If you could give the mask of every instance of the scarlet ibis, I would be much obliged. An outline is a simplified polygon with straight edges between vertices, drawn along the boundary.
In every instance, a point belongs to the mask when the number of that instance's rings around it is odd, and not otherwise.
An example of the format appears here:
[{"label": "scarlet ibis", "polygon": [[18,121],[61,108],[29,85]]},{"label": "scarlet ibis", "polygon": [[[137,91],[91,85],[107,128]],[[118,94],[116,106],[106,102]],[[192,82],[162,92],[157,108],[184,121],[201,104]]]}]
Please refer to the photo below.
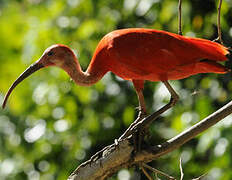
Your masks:
[{"label": "scarlet ibis", "polygon": [[76,84],[83,86],[88,86],[97,82],[109,71],[126,80],[132,81],[136,91],[138,98],[141,112],[146,112],[146,109],[143,95],[144,81],[162,81],[170,92],[172,97],[177,100],[178,96],[167,81],[172,80],[182,79],[195,74],[202,73],[226,73],[230,70],[224,66],[216,62],[219,61],[226,61],[229,54],[228,48],[225,47],[218,43],[203,39],[197,38],[186,37],[165,31],[140,28],[132,28],[128,29],[115,30],[109,33],[102,38],[97,47],[90,63],[86,71],[83,72],[75,54],[68,46],[59,44],[53,45],[45,50],[45,51],[38,61],[37,61],[24,71],[12,85],[6,95],[2,107],[4,108],[8,98],[13,89],[23,80],[36,71],[42,68],[52,66],[58,66],[68,73],[69,76],[74,80]]}]

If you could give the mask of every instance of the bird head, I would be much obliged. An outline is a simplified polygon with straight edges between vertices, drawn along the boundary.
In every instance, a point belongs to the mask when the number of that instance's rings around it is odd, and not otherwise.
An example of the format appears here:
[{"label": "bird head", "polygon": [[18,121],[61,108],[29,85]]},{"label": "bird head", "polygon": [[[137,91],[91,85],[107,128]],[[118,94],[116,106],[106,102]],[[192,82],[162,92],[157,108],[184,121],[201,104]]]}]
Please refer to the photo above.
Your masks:
[{"label": "bird head", "polygon": [[58,44],[57,45],[53,45],[46,49],[41,57],[34,63],[25,70],[14,82],[9,89],[7,93],[4,98],[3,105],[2,103],[2,108],[4,108],[6,104],[8,98],[15,87],[26,78],[32,74],[33,73],[39,70],[39,69],[51,66],[55,66],[59,67],[63,69],[67,72],[69,67],[76,65],[75,56],[72,50],[68,47],[64,45]]}]

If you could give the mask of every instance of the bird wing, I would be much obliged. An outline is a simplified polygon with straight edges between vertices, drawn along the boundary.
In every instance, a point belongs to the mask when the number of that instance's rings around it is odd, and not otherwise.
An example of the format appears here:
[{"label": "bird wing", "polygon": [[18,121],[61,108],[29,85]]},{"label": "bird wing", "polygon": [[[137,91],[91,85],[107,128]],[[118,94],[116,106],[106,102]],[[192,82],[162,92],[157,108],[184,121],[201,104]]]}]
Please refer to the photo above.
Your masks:
[{"label": "bird wing", "polygon": [[[138,28],[134,28],[130,29],[126,29],[114,31],[106,36],[107,41],[106,42],[108,56],[109,70],[122,77],[125,79],[133,79],[162,80],[161,75],[164,79],[172,77],[166,77],[169,72],[183,71],[186,77],[190,75],[194,72],[198,72],[187,68],[192,66],[197,63],[206,58],[218,61],[222,61],[227,60],[225,56],[228,52],[225,47],[216,43],[206,40],[194,38],[189,38],[168,32]],[[198,67],[200,72],[201,67]],[[181,79],[181,73],[179,72],[180,77]],[[210,67],[208,71],[211,71]]]},{"label": "bird wing", "polygon": [[110,71],[111,71],[120,76],[121,74],[124,77],[128,76],[133,77],[140,76],[136,78],[146,77],[152,74],[154,75],[154,71],[157,74],[162,74],[173,69],[182,62],[178,58],[173,50],[171,45],[175,43],[171,42],[173,38],[168,36],[161,33],[145,32],[131,32],[126,34],[115,35],[108,44],[108,50],[110,62]]}]

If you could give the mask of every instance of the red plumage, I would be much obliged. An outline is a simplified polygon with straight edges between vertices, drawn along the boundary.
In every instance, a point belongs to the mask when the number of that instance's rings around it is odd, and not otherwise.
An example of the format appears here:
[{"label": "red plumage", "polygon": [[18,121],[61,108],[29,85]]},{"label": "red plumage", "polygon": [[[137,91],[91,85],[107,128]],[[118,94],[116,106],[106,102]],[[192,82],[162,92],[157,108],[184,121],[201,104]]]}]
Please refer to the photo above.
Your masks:
[{"label": "red plumage", "polygon": [[145,80],[154,81],[163,81],[171,94],[177,98],[177,95],[168,83],[167,80],[173,80],[185,78],[192,75],[200,73],[225,73],[229,71],[227,68],[216,62],[219,61],[227,61],[226,55],[229,53],[227,48],[215,42],[203,39],[186,37],[169,32],[150,29],[135,28],[112,31],[102,38],[98,45],[86,72],[83,72],[75,55],[69,47],[60,44],[54,45],[45,50],[45,51],[41,58],[24,72],[20,76],[12,85],[5,97],[3,104],[4,108],[8,97],[14,88],[24,79],[34,72],[43,67],[52,66],[57,66],[65,70],[77,84],[86,86],[94,84],[98,81],[109,71],[110,71],[126,80],[131,80],[135,87],[139,100],[141,110],[145,112],[145,104],[142,93],[143,85]]},{"label": "red plumage", "polygon": [[[229,52],[225,47],[215,42],[197,38],[191,38],[182,36],[168,32],[148,29],[134,28],[129,29],[116,30],[106,35],[100,42],[95,52],[87,72],[91,73],[97,71],[101,70],[102,72],[111,71],[117,75],[127,80],[142,80],[159,81],[180,79],[188,77],[188,76],[200,73],[207,73],[211,72],[216,73],[225,73],[229,70],[215,61],[226,61],[226,56]],[[209,61],[201,61],[205,59]]]}]

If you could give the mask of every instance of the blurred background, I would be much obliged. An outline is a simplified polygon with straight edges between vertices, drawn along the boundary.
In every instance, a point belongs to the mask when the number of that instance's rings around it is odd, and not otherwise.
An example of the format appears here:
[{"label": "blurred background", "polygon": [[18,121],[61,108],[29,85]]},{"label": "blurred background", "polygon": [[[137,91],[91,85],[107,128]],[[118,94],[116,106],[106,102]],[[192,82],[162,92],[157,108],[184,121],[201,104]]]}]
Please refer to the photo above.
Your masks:
[{"label": "blurred background", "polygon": [[[123,80],[109,73],[99,82],[91,87],[78,87],[70,79],[66,73],[57,68],[47,68],[37,72],[17,87],[11,96],[5,110],[0,109],[0,180],[56,180],[66,179],[77,166],[103,147],[114,142],[137,116],[136,108],[138,104],[136,95],[131,83]],[[115,29],[134,27],[142,27],[165,30],[176,33],[178,32],[178,0],[61,0],[57,1],[47,0],[0,0],[0,103],[2,103],[4,95],[11,84],[28,66],[39,58],[44,50],[52,44],[61,43],[69,46],[75,51],[84,70],[86,69],[97,44],[105,34]],[[177,105],[152,124],[151,128],[152,144],[161,143],[189,127],[221,107],[232,99],[232,87],[231,74],[224,75],[210,74],[201,74],[181,80],[170,82],[181,97]],[[227,180],[232,179],[232,161],[231,157],[232,149],[232,115],[176,150],[149,164],[154,167],[176,177],[180,177],[179,158],[182,157],[185,179],[190,179],[207,173],[206,179],[215,180]],[[183,35],[204,38],[212,40],[217,37],[216,25],[218,0],[183,0]],[[169,101],[169,94],[161,83],[146,82],[144,93],[148,111],[153,112]],[[226,46],[232,46],[232,0],[223,0],[221,18],[223,37]],[[132,168],[121,170],[110,179],[124,180],[145,178],[138,170]]]}]

